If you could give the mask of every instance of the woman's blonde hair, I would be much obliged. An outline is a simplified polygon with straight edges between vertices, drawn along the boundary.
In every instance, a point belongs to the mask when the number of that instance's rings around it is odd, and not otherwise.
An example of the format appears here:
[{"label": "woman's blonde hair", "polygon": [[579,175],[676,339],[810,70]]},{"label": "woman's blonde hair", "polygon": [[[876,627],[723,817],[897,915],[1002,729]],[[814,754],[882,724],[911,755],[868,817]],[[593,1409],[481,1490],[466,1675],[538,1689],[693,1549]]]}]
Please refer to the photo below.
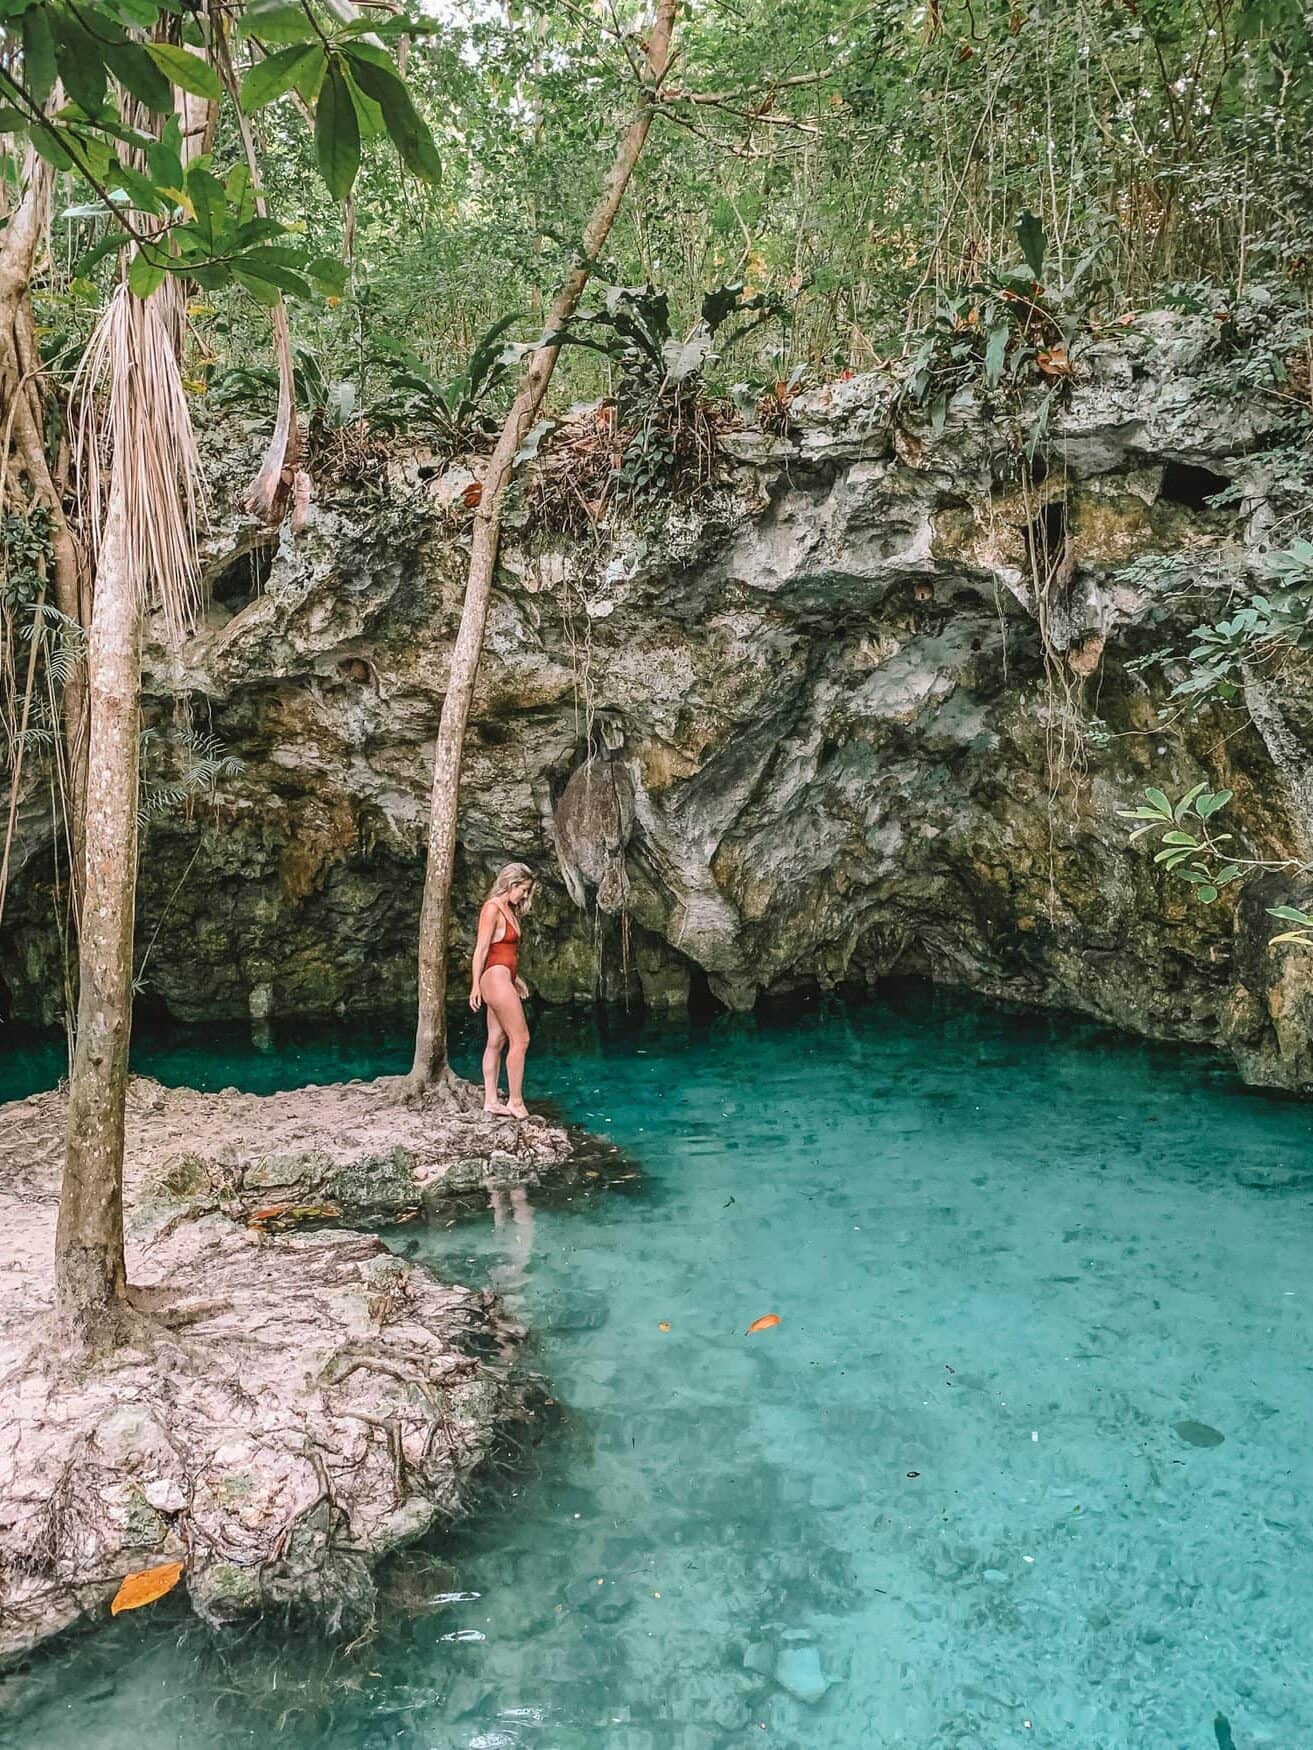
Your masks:
[{"label": "woman's blonde hair", "polygon": [[532,870],[525,864],[516,862],[505,865],[496,876],[486,896],[485,901],[500,897],[519,884],[527,883],[530,890],[520,907],[521,912],[527,913],[531,908],[534,890],[538,881]]}]

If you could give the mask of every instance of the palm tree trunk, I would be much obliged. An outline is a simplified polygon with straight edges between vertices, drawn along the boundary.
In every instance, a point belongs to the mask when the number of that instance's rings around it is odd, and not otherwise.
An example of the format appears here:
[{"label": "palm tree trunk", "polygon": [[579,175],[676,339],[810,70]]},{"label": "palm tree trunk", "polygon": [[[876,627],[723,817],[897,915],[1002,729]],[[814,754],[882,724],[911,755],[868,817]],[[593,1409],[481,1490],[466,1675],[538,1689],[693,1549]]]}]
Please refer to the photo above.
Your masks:
[{"label": "palm tree trunk", "polygon": [[[469,568],[459,628],[452,652],[435,753],[426,875],[419,926],[418,1017],[414,1059],[408,1085],[420,1093],[446,1080],[446,985],[450,903],[463,746],[482,646],[499,544],[503,501],[517,452],[545,397],[559,354],[559,346],[540,345],[531,356],[485,472],[481,499],[476,511]],[[573,315],[614,222],[650,130],[660,86],[668,68],[678,0],[659,0],[657,16],[648,42],[642,100],[621,141],[601,195],[583,234],[581,251],[558,292],[547,319],[546,334],[555,335]]]},{"label": "palm tree trunk", "polygon": [[122,1170],[131,1009],[138,791],[138,727],[140,676],[140,595],[127,571],[122,459],[111,486],[97,566],[89,646],[90,742],[96,753],[88,768],[85,811],[85,881],[80,943],[80,986],[75,1054],[70,1079],[65,1165],[56,1243],[56,1316],[64,1340],[79,1350],[105,1346],[118,1336],[126,1306],[122,1208]]}]

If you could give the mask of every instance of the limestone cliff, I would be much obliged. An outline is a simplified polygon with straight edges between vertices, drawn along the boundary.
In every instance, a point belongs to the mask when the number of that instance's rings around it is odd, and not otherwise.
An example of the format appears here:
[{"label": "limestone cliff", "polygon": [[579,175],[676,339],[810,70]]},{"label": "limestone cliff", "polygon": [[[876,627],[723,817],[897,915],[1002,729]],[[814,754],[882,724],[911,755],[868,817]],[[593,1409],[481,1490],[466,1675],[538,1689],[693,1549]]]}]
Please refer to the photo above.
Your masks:
[{"label": "limestone cliff", "polygon": [[[1203,342],[1166,320],[1146,319],[1136,333],[1086,351],[1070,396],[1052,409],[1044,478],[1023,486],[1012,436],[986,401],[960,394],[941,429],[900,407],[892,376],[859,376],[796,401],[784,434],[733,433],[725,481],[701,504],[587,543],[550,538],[521,517],[504,553],[467,755],[459,871],[462,958],[479,891],[501,861],[524,858],[545,874],[527,951],[530,982],[554,1002],[619,996],[667,1007],[708,995],[739,1009],[768,993],[914,973],[995,996],[1078,1010],[1150,1036],[1222,1042],[1256,1083],[1313,1087],[1311,957],[1269,947],[1265,905],[1300,897],[1299,883],[1269,875],[1203,908],[1127,840],[1117,813],[1148,782],[1177,793],[1199,779],[1234,790],[1234,827],[1254,856],[1303,856],[1313,832],[1304,794],[1309,694],[1293,669],[1266,727],[1241,711],[1161,723],[1162,686],[1126,664],[1155,646],[1182,640],[1200,607],[1117,579],[1135,557],[1256,540],[1257,454],[1289,415],[1275,401],[1210,399],[1193,373]],[[413,457],[394,460],[385,488],[322,488],[306,528],[273,539],[225,510],[246,458],[232,453],[217,474],[207,623],[181,654],[149,653],[149,719],[165,741],[180,713],[245,763],[208,799],[154,818],[145,841],[139,940],[147,994],[181,1018],[372,1010],[410,1000],[430,756],[460,596],[468,525],[456,478]],[[33,808],[0,958],[0,995],[14,1016],[53,1020],[61,990],[40,813]],[[1204,503],[1231,481],[1249,502],[1231,513]]]}]

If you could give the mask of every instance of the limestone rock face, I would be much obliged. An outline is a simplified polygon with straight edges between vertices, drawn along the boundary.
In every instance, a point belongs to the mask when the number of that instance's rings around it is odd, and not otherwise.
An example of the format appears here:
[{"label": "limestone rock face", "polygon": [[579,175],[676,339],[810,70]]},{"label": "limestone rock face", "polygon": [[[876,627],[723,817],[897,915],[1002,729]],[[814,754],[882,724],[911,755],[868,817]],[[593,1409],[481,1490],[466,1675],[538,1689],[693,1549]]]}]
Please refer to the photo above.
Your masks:
[{"label": "limestone rock face", "polygon": [[[1212,400],[1196,371],[1205,340],[1178,322],[1146,317],[1135,334],[1086,350],[1070,395],[1050,408],[1047,474],[1023,486],[1014,437],[987,402],[964,391],[940,429],[898,404],[896,380],[883,372],[831,385],[796,402],[788,435],[732,434],[733,477],[714,500],[624,532],[602,550],[520,526],[507,538],[465,760],[454,957],[468,955],[477,900],[497,865],[525,859],[544,875],[523,956],[531,985],[555,1002],[621,997],[677,1007],[694,991],[744,1009],[765,994],[919,974],[1001,998],[1077,1010],[1153,1037],[1222,1041],[1254,1082],[1313,1087],[1313,956],[1269,946],[1268,904],[1301,902],[1296,874],[1270,875],[1203,908],[1128,838],[1118,814],[1148,782],[1177,795],[1199,779],[1235,791],[1227,822],[1251,856],[1303,858],[1313,834],[1304,781],[1313,689],[1297,669],[1252,710],[1162,721],[1164,684],[1126,664],[1163,644],[1179,647],[1208,607],[1118,579],[1135,559],[1257,539],[1255,518],[1204,503],[1229,482],[1256,496],[1262,449],[1289,414],[1264,398]],[[142,940],[149,996],[183,1019],[373,1010],[411,1000],[431,752],[463,581],[470,513],[421,466],[399,461],[386,490],[322,490],[303,531],[269,537],[225,512],[212,537],[213,604],[205,628],[179,653],[149,653],[149,719],[165,735],[185,694],[192,723],[245,763],[210,799],[158,814],[143,846]],[[0,998],[17,1017],[53,1019],[61,986],[48,900],[49,853],[33,810],[0,950]]]}]

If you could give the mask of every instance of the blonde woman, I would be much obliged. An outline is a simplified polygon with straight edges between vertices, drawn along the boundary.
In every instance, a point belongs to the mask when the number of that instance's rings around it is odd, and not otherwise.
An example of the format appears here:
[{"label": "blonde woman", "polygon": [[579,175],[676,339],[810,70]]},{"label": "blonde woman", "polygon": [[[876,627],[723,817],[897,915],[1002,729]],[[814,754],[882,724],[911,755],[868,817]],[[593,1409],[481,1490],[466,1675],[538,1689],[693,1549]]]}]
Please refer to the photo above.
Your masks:
[{"label": "blonde woman", "polygon": [[[473,955],[470,1006],[476,1013],[486,1005],[488,1036],[483,1058],[484,1111],[524,1118],[529,1116],[523,1100],[523,1070],[530,1037],[522,1005],[529,992],[518,974],[518,948],[521,937],[520,919],[530,909],[536,881],[532,871],[521,862],[505,865],[495,879],[480,912],[477,939]],[[509,1097],[503,1104],[499,1092],[501,1058],[505,1051]]]}]

